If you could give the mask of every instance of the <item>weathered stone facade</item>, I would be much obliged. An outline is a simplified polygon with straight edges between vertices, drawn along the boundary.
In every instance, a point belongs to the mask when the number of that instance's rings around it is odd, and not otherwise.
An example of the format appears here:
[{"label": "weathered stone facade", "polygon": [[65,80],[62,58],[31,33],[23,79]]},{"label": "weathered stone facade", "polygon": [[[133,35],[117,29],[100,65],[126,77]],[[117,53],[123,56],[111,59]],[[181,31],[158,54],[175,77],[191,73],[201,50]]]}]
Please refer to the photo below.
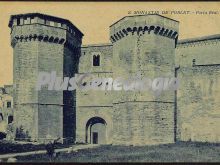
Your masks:
[{"label": "weathered stone facade", "polygon": [[[17,127],[22,125],[28,133],[30,139],[39,141],[47,138],[48,133],[52,138],[60,137],[66,139],[72,139],[76,142],[88,143],[137,145],[167,143],[172,143],[178,140],[186,140],[219,142],[220,133],[216,130],[219,125],[219,91],[217,86],[219,75],[218,46],[220,36],[216,36],[178,41],[179,22],[159,15],[127,16],[110,26],[110,36],[111,44],[81,45],[82,33],[72,24],[67,20],[40,14],[13,15],[10,21],[12,44],[14,51],[14,79],[15,91],[14,100],[16,112],[15,121]],[[62,91],[49,91],[45,89],[37,92],[34,87],[39,71],[49,72],[56,71],[58,76],[65,77],[72,77],[82,74],[88,73],[97,78],[120,77],[128,78],[139,73],[142,78],[171,77],[178,76],[181,84],[178,91],[166,91],[159,96],[155,96],[151,93],[144,91],[83,91],[79,90],[72,92]],[[192,59],[197,61],[192,65]],[[25,17],[26,23],[22,22]]]},{"label": "weathered stone facade", "polygon": [[[87,91],[83,91],[79,90],[75,92],[77,93],[76,100],[77,105],[76,118],[77,127],[76,128],[76,136],[77,142],[90,142],[89,129],[90,125],[86,126],[89,120],[98,117],[106,121],[106,138],[105,142],[112,143],[113,125],[113,120],[112,115],[113,111],[112,98],[112,91],[93,91],[91,90]],[[113,65],[112,60],[112,44],[104,44],[102,45],[97,45],[83,46],[81,49],[81,55],[79,65],[79,74],[83,74],[88,73],[92,74],[95,77],[99,77],[103,78],[112,77],[112,69]],[[100,66],[93,66],[93,55],[100,55]]]},{"label": "weathered stone facade", "polygon": [[214,35],[210,36],[204,37],[179,41],[176,51],[176,66],[180,69],[177,69],[177,76],[181,79],[181,84],[179,89],[177,92],[177,112],[178,116],[177,121],[177,136],[179,140],[188,141],[188,140],[195,141],[199,141],[220,142],[220,131],[218,128],[220,124],[220,109],[219,111],[220,104],[219,100],[220,96],[219,80],[220,76],[220,61],[219,56],[220,46],[219,48],[220,40],[220,35]]}]

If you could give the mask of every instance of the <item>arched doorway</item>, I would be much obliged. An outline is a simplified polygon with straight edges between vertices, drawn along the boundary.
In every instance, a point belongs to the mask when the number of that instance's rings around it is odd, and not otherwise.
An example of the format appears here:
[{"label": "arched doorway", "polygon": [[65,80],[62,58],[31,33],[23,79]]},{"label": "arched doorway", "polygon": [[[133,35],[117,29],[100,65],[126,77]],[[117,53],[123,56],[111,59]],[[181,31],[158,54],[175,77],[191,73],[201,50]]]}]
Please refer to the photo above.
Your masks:
[{"label": "arched doorway", "polygon": [[92,144],[106,144],[106,126],[107,124],[104,119],[103,119],[99,117],[94,117],[90,119],[89,119],[86,125],[86,142]]}]

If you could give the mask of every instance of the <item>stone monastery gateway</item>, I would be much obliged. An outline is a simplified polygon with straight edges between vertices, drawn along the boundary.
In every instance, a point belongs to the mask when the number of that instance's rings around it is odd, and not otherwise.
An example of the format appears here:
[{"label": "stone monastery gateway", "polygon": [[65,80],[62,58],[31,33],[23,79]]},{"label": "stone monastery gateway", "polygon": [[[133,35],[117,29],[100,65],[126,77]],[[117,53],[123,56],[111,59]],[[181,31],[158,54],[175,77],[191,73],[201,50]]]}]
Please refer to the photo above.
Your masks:
[{"label": "stone monastery gateway", "polygon": [[[104,144],[144,145],[149,144],[172,143],[178,141],[199,141],[220,142],[220,110],[220,89],[218,85],[220,80],[220,62],[219,58],[220,46],[220,35],[213,35],[197,38],[178,40],[179,30],[179,22],[175,20],[159,15],[146,15],[126,16],[110,26],[110,39],[111,43],[90,45],[82,45],[83,33],[68,20],[38,13],[27,13],[29,14],[12,15],[9,22],[11,30],[11,43],[14,61],[13,70],[14,94],[14,123],[16,131],[22,127],[24,135],[23,140],[28,140],[42,142],[49,139],[55,139],[59,137],[65,142]],[[178,77],[182,83],[177,91],[165,91],[159,97],[155,97],[151,93],[138,91],[61,91],[49,90],[45,87],[39,91],[34,90],[39,72],[50,72],[55,70],[58,77],[73,77],[78,74],[90,73],[97,77],[130,77],[139,72],[142,77]]]}]

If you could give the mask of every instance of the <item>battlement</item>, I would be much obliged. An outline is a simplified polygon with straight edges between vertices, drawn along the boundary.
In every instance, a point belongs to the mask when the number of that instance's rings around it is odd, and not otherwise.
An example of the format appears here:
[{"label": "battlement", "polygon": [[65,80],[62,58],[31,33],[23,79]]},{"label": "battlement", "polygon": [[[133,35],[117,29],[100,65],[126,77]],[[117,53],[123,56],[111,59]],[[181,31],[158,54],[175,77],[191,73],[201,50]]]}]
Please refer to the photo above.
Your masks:
[{"label": "battlement", "polygon": [[66,30],[73,34],[78,36],[81,37],[83,36],[83,33],[74,25],[68,20],[65,19],[52,16],[38,13],[29,13],[25,14],[11,15],[10,20],[8,26],[11,28],[13,28],[13,26],[18,26],[30,24],[36,24],[36,23],[49,26],[65,29]]},{"label": "battlement", "polygon": [[116,42],[116,41],[121,39],[129,34],[134,35],[134,34],[141,35],[145,34],[146,32],[149,34],[154,31],[154,34],[159,35],[173,39],[176,39],[178,36],[178,28],[179,22],[175,20],[159,15],[136,15],[134,16],[128,16],[124,17],[115,23],[110,26],[110,39],[112,43]]},{"label": "battlement", "polygon": [[68,20],[48,15],[37,13],[28,13],[26,14],[12,15],[11,17],[8,25],[11,29],[11,45],[14,47],[17,42],[20,41],[20,42],[35,41],[35,40],[54,43],[63,44],[69,45],[69,47],[75,47],[77,45],[81,45],[82,41],[83,33],[74,25]]},{"label": "battlement", "polygon": [[177,44],[177,49],[180,48],[191,47],[202,45],[211,45],[215,44],[213,45],[218,44],[216,43],[220,41],[220,34],[216,34],[214,35],[207,36],[192,38],[179,40]]}]

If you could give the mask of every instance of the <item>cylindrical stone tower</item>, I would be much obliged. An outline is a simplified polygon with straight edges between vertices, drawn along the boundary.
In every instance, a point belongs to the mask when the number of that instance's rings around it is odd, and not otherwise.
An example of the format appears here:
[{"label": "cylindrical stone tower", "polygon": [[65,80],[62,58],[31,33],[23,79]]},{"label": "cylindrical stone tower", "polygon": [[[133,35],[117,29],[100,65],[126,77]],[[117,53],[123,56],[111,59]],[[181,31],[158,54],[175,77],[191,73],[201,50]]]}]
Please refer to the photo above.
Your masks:
[{"label": "cylindrical stone tower", "polygon": [[[141,15],[139,16],[128,16],[123,18],[110,26],[110,38],[113,44],[113,72],[114,78],[119,77],[129,78],[138,74],[142,77],[145,77],[153,79],[159,77],[174,77],[175,66],[174,62],[175,48],[177,42],[179,22],[159,15]],[[114,98],[113,127],[114,128],[113,139],[114,143],[122,144],[131,144],[138,145],[158,143],[168,143],[174,141],[174,91],[167,91],[156,97],[151,93],[147,91],[133,92],[135,91],[117,91]]]},{"label": "cylindrical stone tower", "polygon": [[57,77],[73,77],[77,71],[78,65],[78,61],[80,54],[80,50],[83,34],[69,21],[64,19],[37,13],[28,13],[30,14],[13,15],[10,19],[9,26],[11,29],[11,44],[13,48],[14,65],[13,72],[15,115],[16,137],[18,139],[24,140],[25,139],[42,142],[46,139],[53,139],[57,138],[74,140],[75,136],[75,92],[67,91],[62,91],[48,90],[48,85],[37,92],[36,87],[37,79],[40,72],[46,72],[50,73],[55,70]]}]

